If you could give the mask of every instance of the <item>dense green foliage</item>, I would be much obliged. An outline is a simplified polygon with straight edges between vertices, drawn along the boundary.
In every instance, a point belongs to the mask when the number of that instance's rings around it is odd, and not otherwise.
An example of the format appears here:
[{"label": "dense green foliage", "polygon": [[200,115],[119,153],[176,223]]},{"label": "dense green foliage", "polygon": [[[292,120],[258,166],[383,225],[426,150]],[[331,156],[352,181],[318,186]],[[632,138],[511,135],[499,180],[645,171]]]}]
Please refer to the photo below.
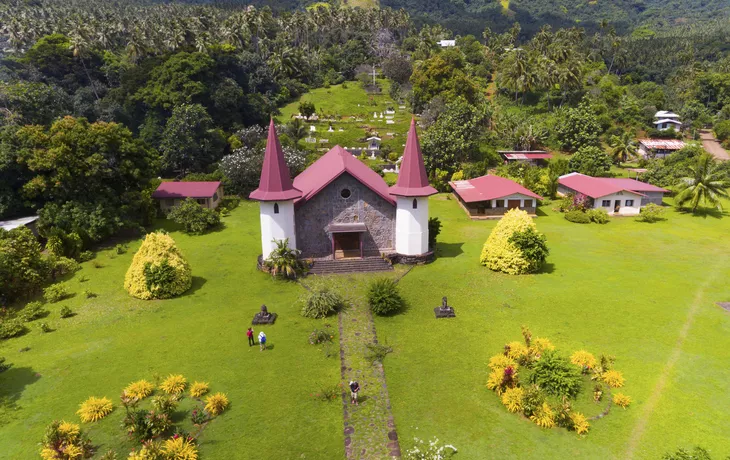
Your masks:
[{"label": "dense green foliage", "polygon": [[492,270],[514,275],[532,273],[536,271],[543,265],[549,252],[546,243],[546,237],[537,231],[536,225],[526,211],[518,209],[512,209],[505,214],[492,231],[483,246],[480,256],[480,263]]},{"label": "dense green foliage", "polygon": [[539,360],[533,364],[532,371],[529,377],[529,382],[537,385],[544,391],[549,394],[561,397],[564,396],[573,399],[577,396],[581,389],[582,383],[581,374],[578,368],[571,364],[569,360],[553,351],[545,351]]},{"label": "dense green foliage", "polygon": [[583,146],[570,158],[569,165],[569,170],[590,176],[599,177],[608,175],[611,168],[611,158],[598,147],[592,146]]},{"label": "dense green foliage", "polygon": [[288,239],[276,240],[276,247],[271,252],[266,260],[264,260],[264,267],[270,272],[273,277],[288,279],[295,279],[306,273],[309,267],[306,261],[300,258],[301,250],[289,248]]},{"label": "dense green foliage", "polygon": [[124,287],[131,296],[144,300],[172,298],[181,294],[188,290],[192,284],[192,276],[189,264],[176,245],[174,240],[167,234],[159,232],[155,232],[147,235],[133,259],[124,279]]},{"label": "dense green foliage", "polygon": [[344,299],[336,292],[332,291],[327,288],[320,288],[308,293],[300,299],[302,316],[310,318],[324,318],[338,313],[345,305]]},{"label": "dense green foliage", "polygon": [[215,210],[206,208],[202,206],[193,198],[188,198],[179,205],[174,207],[168,214],[168,218],[183,226],[184,232],[194,234],[201,234],[208,230],[216,227],[220,225],[220,215]]},{"label": "dense green foliage", "polygon": [[405,302],[399,292],[396,282],[389,278],[380,278],[374,280],[369,284],[367,292],[367,300],[371,310],[377,315],[390,315],[399,311],[405,307]]},{"label": "dense green foliage", "polygon": [[529,272],[535,272],[544,264],[549,254],[549,250],[547,246],[547,238],[542,234],[538,232],[532,227],[528,227],[526,230],[514,232],[507,240],[514,245],[522,254],[529,264],[527,270]]}]

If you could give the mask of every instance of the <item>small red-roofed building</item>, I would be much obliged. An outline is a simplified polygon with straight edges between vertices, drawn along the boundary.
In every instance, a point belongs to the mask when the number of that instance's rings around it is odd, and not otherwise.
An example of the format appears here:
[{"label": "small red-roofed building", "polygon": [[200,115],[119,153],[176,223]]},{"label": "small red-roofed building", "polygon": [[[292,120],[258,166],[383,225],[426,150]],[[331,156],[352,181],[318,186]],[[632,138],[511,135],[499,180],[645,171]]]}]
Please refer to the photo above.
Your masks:
[{"label": "small red-roofed building", "polygon": [[180,205],[186,198],[194,198],[203,208],[216,209],[223,197],[224,192],[221,182],[209,181],[211,182],[162,182],[151,196],[158,201],[161,209],[166,212],[174,207]]},{"label": "small red-roofed building", "polygon": [[650,203],[661,205],[665,194],[669,191],[660,187],[633,179],[623,178],[604,178],[588,176],[574,172],[560,177],[559,181],[558,192],[563,195],[574,194],[581,194],[588,197],[592,208],[605,209],[609,215],[631,216],[639,214],[642,207]]},{"label": "small red-roofed building", "polygon": [[448,182],[461,206],[473,220],[492,219],[498,219],[511,209],[522,209],[532,216],[536,216],[537,202],[543,198],[519,184],[509,179],[494,175],[487,175],[473,179]]}]

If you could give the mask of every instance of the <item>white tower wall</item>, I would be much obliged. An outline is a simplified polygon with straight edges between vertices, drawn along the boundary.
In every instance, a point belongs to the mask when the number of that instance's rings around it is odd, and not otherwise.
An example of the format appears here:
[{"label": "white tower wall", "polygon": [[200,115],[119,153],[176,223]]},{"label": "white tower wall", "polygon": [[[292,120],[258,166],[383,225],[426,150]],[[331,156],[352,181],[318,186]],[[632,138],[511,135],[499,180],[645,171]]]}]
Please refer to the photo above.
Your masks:
[{"label": "white tower wall", "polygon": [[[276,202],[260,201],[260,220],[262,244],[262,253],[264,261],[276,247],[274,240],[278,240],[289,239],[288,246],[293,249],[296,249],[295,215],[293,201],[280,201]],[[275,208],[278,204],[278,213],[275,213]]]},{"label": "white tower wall", "polygon": [[[428,197],[399,197],[397,199],[396,222],[396,252],[403,255],[420,255],[428,252],[428,220],[429,216],[428,209]],[[414,210],[413,203],[416,199],[417,206]]]}]

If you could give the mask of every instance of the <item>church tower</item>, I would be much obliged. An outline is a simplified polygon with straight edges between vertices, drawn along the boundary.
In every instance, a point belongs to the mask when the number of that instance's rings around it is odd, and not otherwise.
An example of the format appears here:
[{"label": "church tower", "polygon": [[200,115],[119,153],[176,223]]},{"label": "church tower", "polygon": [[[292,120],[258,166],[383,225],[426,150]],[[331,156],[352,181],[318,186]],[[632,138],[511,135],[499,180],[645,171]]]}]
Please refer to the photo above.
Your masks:
[{"label": "church tower", "polygon": [[396,252],[401,255],[416,256],[428,253],[429,249],[428,221],[429,217],[428,206],[428,197],[438,191],[429,185],[416,129],[415,119],[412,120],[408,135],[400,171],[396,184],[390,188],[389,193],[397,198],[396,219]]},{"label": "church tower", "polygon": [[296,241],[294,200],[301,197],[302,193],[293,187],[289,170],[286,164],[282,148],[277,135],[273,119],[270,123],[266,148],[259,186],[249,197],[260,202],[260,218],[262,245],[262,256],[265,261],[276,247],[276,240],[283,240],[288,238],[288,246],[293,249],[297,248]]}]

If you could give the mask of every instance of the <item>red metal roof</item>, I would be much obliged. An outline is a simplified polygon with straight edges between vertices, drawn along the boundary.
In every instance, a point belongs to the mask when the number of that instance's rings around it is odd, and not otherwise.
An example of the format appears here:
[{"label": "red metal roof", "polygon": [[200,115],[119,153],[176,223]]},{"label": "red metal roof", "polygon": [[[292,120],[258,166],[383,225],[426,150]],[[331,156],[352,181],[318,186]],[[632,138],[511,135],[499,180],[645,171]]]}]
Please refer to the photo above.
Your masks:
[{"label": "red metal roof", "polygon": [[221,185],[221,182],[162,182],[152,194],[153,198],[161,199],[182,198],[209,198],[213,196]]},{"label": "red metal roof", "polygon": [[543,198],[519,184],[509,179],[494,175],[488,175],[473,179],[449,182],[449,184],[462,200],[467,203],[484,201],[503,198],[515,194],[519,194],[540,200],[544,199]]},{"label": "red metal roof", "polygon": [[675,150],[679,150],[685,147],[686,143],[680,140],[670,139],[640,139],[639,142],[647,148],[650,149]]},{"label": "red metal roof", "polygon": [[644,196],[641,192],[665,192],[667,191],[655,186],[631,179],[597,178],[576,173],[571,173],[559,178],[559,183],[564,186],[594,199],[624,191],[638,195]]},{"label": "red metal roof", "polygon": [[303,194],[295,203],[302,203],[309,200],[344,173],[348,173],[364,185],[390,203],[395,205],[395,200],[389,193],[387,184],[378,174],[341,147],[337,145],[311,165],[294,179],[294,187]]},{"label": "red metal roof", "polygon": [[436,189],[429,185],[428,178],[424,164],[417,133],[415,119],[412,119],[408,135],[400,170],[396,184],[390,188],[390,195],[416,197],[429,196],[437,193]]},{"label": "red metal roof", "polygon": [[289,170],[286,164],[280,142],[277,136],[273,119],[271,119],[263,166],[260,178],[259,187],[250,194],[251,199],[262,201],[274,201],[291,200],[301,197],[302,193],[293,186]]}]

